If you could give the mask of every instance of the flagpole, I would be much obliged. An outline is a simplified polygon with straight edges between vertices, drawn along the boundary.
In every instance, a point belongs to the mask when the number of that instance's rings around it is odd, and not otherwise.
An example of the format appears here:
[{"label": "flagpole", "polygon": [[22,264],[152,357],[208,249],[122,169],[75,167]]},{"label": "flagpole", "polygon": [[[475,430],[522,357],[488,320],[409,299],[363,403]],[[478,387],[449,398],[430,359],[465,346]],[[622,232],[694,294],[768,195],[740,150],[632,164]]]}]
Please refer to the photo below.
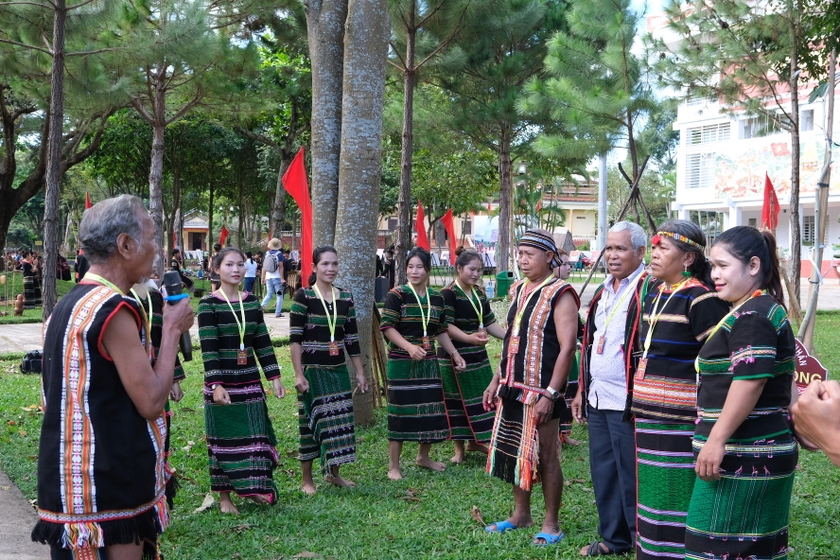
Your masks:
[{"label": "flagpole", "polygon": [[831,171],[833,142],[833,128],[835,77],[836,51],[832,50],[829,61],[829,76],[827,92],[828,104],[826,119],[825,137],[826,145],[822,174],[816,190],[815,221],[815,250],[811,253],[815,255],[814,262],[816,266],[811,275],[812,291],[809,299],[807,311],[800,325],[798,337],[809,352],[813,354],[813,334],[815,326],[814,316],[817,310],[817,305],[822,277],[821,270],[824,239],[824,229],[823,222],[827,221],[828,200]]}]

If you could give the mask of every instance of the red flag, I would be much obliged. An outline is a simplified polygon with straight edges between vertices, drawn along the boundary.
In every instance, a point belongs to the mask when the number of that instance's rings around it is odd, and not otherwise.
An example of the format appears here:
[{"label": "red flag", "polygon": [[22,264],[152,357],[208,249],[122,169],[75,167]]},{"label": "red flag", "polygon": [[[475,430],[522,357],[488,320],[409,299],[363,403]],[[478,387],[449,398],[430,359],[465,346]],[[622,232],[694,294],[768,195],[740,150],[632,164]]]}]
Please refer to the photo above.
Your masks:
[{"label": "red flag", "polygon": [[301,255],[300,259],[302,279],[302,285],[307,286],[312,267],[312,211],[306,170],[304,163],[304,150],[302,146],[282,178],[284,187],[288,193],[296,202],[301,212]]},{"label": "red flag", "polygon": [[416,246],[421,247],[430,252],[430,245],[425,226],[425,218],[422,203],[418,201],[417,217],[416,218],[415,228],[417,232],[417,239]]},{"label": "red flag", "polygon": [[779,202],[773,186],[767,173],[765,175],[764,200],[762,209],[761,224],[761,228],[769,230],[774,233],[778,225],[778,220],[780,209]]},{"label": "red flag", "polygon": [[85,210],[86,210],[92,207],[92,205],[90,197],[89,192],[85,192]]},{"label": "red flag", "polygon": [[450,254],[449,255],[450,265],[454,266],[456,258],[455,252],[456,248],[456,242],[454,230],[453,210],[449,209],[445,215],[441,218],[441,222],[447,232],[449,239]]},{"label": "red flag", "polygon": [[223,225],[220,232],[219,245],[221,245],[224,249],[224,245],[229,233],[228,229]]}]

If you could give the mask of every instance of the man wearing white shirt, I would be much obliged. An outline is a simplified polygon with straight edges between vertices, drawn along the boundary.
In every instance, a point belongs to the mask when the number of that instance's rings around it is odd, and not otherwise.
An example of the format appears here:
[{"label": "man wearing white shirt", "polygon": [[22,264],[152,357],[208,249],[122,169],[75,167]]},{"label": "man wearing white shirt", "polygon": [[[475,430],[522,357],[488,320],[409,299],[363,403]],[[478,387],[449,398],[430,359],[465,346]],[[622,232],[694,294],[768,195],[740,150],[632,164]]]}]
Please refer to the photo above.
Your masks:
[{"label": "man wearing white shirt", "polygon": [[579,423],[586,417],[589,429],[590,467],[599,519],[598,531],[601,538],[580,550],[582,557],[625,553],[634,549],[636,533],[636,489],[635,440],[633,423],[623,419],[628,397],[626,373],[628,361],[625,348],[627,310],[638,280],[644,269],[643,261],[648,238],[640,226],[631,222],[619,222],[609,230],[605,250],[605,262],[609,275],[591,302],[585,331],[581,381],[582,388],[572,404],[572,414]]}]

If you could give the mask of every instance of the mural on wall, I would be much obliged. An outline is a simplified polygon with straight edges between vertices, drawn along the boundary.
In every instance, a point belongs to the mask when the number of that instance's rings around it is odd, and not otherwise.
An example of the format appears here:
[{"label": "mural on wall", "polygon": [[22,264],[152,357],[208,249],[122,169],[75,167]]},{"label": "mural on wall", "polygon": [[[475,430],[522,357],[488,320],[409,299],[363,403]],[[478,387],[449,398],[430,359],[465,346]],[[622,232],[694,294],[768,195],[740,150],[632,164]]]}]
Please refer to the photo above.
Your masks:
[{"label": "mural on wall", "polygon": [[[734,142],[727,149],[716,154],[715,169],[716,176],[715,193],[718,198],[762,198],[764,190],[764,175],[768,173],[779,197],[790,194],[790,184],[791,162],[790,139],[788,135],[774,135],[774,136]],[[800,193],[812,193],[816,188],[822,169],[825,147],[821,137],[815,131],[801,132],[800,139],[801,148],[800,159]],[[840,189],[840,177],[833,172],[830,190]],[[840,155],[840,150],[835,146],[832,159],[836,161]]]}]

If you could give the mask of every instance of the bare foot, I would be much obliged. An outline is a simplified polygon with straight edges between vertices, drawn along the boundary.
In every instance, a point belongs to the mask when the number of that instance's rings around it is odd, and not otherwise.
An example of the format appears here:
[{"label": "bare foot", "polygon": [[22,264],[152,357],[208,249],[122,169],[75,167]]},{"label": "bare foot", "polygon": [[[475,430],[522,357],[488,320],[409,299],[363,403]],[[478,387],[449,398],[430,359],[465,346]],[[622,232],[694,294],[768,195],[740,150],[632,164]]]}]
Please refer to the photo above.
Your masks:
[{"label": "bare foot", "polygon": [[488,446],[474,442],[469,442],[466,447],[466,451],[471,452],[480,452],[484,454],[488,454],[489,450]]},{"label": "bare foot", "polygon": [[316,489],[313,483],[309,482],[304,482],[301,486],[301,491],[307,495],[312,495],[316,494]]},{"label": "bare foot", "polygon": [[403,477],[399,468],[389,468],[388,473],[388,478],[391,480],[401,480]]},{"label": "bare foot", "polygon": [[269,499],[265,496],[261,495],[256,495],[252,496],[248,497],[253,501],[258,504],[268,504],[270,503]]},{"label": "bare foot", "polygon": [[235,515],[240,513],[239,511],[233,503],[229,496],[220,496],[220,509],[221,513],[228,514],[233,514]]},{"label": "bare foot", "polygon": [[340,487],[352,488],[356,486],[355,482],[345,479],[338,475],[334,475],[330,474],[325,477],[325,480],[330,483]]},{"label": "bare foot", "polygon": [[456,451],[455,455],[450,459],[450,462],[454,464],[461,464],[465,459],[465,453]]},{"label": "bare foot", "polygon": [[440,471],[444,471],[446,467],[444,463],[434,461],[427,457],[423,458],[418,457],[416,460],[416,464],[421,467],[440,472]]},{"label": "bare foot", "polygon": [[574,439],[570,437],[565,433],[561,433],[560,440],[561,444],[564,444],[572,446],[579,446],[582,442],[578,440]]}]

